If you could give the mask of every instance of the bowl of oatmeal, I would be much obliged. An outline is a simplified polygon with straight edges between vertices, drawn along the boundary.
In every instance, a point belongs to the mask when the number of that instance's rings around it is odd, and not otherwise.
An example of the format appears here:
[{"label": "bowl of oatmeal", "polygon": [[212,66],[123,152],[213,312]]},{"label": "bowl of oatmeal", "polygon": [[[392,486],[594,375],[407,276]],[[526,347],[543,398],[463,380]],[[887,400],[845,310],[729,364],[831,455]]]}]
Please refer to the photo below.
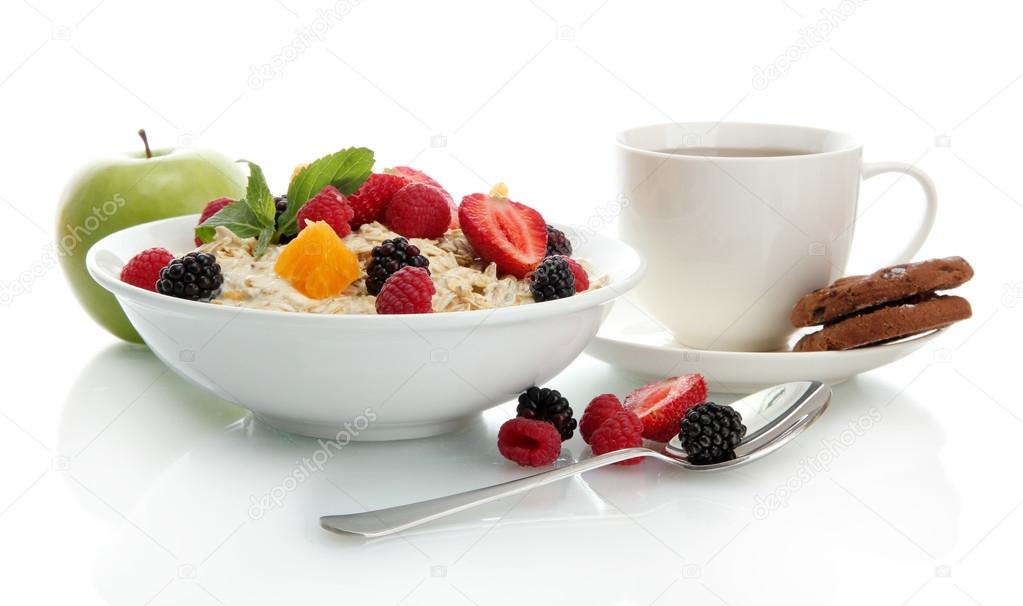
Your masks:
[{"label": "bowl of oatmeal", "polygon": [[[435,288],[431,301],[432,313],[378,314],[366,283],[366,270],[375,247],[397,235],[379,223],[365,224],[342,239],[357,259],[361,276],[336,295],[314,298],[303,293],[273,271],[285,245],[274,245],[256,256],[256,242],[219,227],[211,240],[197,247],[192,239],[197,216],[184,216],[138,225],[107,236],[88,250],[87,266],[94,279],[113,293],[150,349],[177,374],[231,402],[248,409],[262,422],[292,433],[344,441],[406,439],[440,434],[465,426],[486,409],[509,400],[531,385],[541,385],[566,368],[587,346],[617,298],[631,289],[643,275],[644,262],[632,248],[616,239],[568,227],[560,228],[573,239],[574,256],[589,276],[589,287],[567,298],[535,302],[528,280],[499,273],[493,263],[480,262],[460,229],[450,229],[439,239],[408,239],[429,262],[429,272]],[[159,245],[177,257],[193,251],[214,255],[223,277],[215,296],[201,302],[168,296],[121,281],[122,268],[137,252]]]}]

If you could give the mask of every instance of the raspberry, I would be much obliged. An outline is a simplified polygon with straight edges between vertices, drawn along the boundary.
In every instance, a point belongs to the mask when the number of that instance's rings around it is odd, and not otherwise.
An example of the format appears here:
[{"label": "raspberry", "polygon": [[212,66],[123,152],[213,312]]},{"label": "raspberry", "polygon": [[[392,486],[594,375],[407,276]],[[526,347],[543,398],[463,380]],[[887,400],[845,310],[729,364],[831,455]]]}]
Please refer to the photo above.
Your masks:
[{"label": "raspberry", "polygon": [[562,256],[546,257],[531,275],[530,290],[535,301],[540,302],[550,301],[569,297],[575,294],[576,290],[574,273],[566,258]]},{"label": "raspberry", "polygon": [[196,301],[208,301],[218,294],[223,281],[221,269],[213,254],[202,252],[191,252],[180,258],[173,259],[161,270],[159,279],[155,286],[158,293],[175,297]]},{"label": "raspberry", "polygon": [[412,183],[402,188],[394,194],[385,212],[386,224],[394,231],[408,238],[438,238],[446,232],[451,220],[451,212],[446,199],[441,191],[432,186],[421,183]]},{"label": "raspberry", "polygon": [[420,183],[432,186],[440,190],[448,201],[453,201],[452,197],[442,185],[436,180],[419,170],[406,166],[396,166],[386,170],[386,173],[400,176],[406,180],[406,183]]},{"label": "raspberry", "polygon": [[560,454],[561,446],[561,437],[556,428],[547,422],[516,417],[502,424],[498,434],[498,449],[504,457],[523,466],[539,467],[553,463]]},{"label": "raspberry", "polygon": [[342,238],[348,235],[352,231],[349,222],[355,214],[340,192],[333,185],[327,185],[318,194],[306,202],[297,213],[298,232],[306,227],[307,222],[323,221],[330,225],[338,236]]},{"label": "raspberry", "polygon": [[375,302],[377,314],[401,314],[430,313],[432,309],[432,297],[436,291],[429,272],[424,268],[407,266],[398,270],[385,281]]},{"label": "raspberry", "polygon": [[580,420],[579,425],[580,433],[585,443],[590,444],[592,435],[605,421],[615,414],[624,410],[623,406],[616,395],[608,393],[596,396],[587,406]]},{"label": "raspberry", "polygon": [[571,242],[562,231],[548,224],[546,225],[547,235],[547,243],[546,256],[552,256],[556,255],[571,256],[573,252]]},{"label": "raspberry", "polygon": [[588,275],[584,268],[576,261],[566,256],[559,256],[564,259],[570,268],[575,278],[575,293],[583,292],[589,289],[589,282]]},{"label": "raspberry", "polygon": [[160,272],[174,257],[169,251],[163,248],[158,247],[147,249],[135,255],[123,268],[119,278],[124,282],[153,292],[157,291],[156,284],[160,277]]},{"label": "raspberry", "polygon": [[[197,225],[200,225],[209,218],[234,201],[229,198],[217,198],[207,203],[201,214]],[[201,246],[203,243],[197,236],[194,240],[196,246]]]},{"label": "raspberry", "polygon": [[[591,436],[591,448],[594,454],[598,455],[622,449],[642,446],[642,438],[643,424],[635,414],[628,410],[622,410],[605,421]],[[642,462],[642,456],[615,463],[619,465],[633,465]]]},{"label": "raspberry", "polygon": [[459,221],[458,217],[459,209],[454,203],[452,196],[439,182],[421,171],[405,166],[397,166],[386,170],[387,173],[398,175],[404,178],[407,183],[421,183],[435,187],[441,191],[447,201],[451,215],[449,226],[450,230],[459,228]]},{"label": "raspberry", "polygon": [[386,173],[372,173],[357,191],[346,199],[355,213],[350,222],[352,229],[358,229],[361,225],[379,220],[383,217],[385,210],[396,192],[409,183],[406,179],[398,175]]}]

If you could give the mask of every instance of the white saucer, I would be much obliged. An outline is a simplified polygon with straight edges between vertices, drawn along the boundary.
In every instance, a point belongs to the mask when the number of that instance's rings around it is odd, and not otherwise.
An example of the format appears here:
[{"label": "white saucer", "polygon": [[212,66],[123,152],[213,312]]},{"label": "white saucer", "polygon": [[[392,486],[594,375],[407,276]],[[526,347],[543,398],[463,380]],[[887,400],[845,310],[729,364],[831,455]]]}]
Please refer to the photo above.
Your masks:
[{"label": "white saucer", "polygon": [[854,376],[883,366],[907,356],[935,337],[943,328],[889,343],[845,351],[815,352],[739,352],[690,349],[674,341],[671,335],[627,298],[619,300],[586,350],[591,356],[625,370],[653,377],[665,377],[697,371],[705,376],[710,391],[728,393],[751,393],[779,383],[801,380],[820,380],[833,386]]}]

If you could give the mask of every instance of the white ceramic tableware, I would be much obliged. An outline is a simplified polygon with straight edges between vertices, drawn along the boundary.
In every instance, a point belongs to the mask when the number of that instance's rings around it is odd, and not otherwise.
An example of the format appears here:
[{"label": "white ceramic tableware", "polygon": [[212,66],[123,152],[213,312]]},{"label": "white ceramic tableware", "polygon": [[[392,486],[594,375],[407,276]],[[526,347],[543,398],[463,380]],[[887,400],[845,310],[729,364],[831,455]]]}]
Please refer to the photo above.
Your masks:
[{"label": "white ceramic tableware", "polygon": [[690,349],[677,343],[668,331],[629,300],[620,300],[586,350],[588,354],[620,369],[653,378],[696,372],[703,374],[711,392],[746,394],[777,384],[811,377],[831,385],[837,385],[859,374],[887,365],[911,354],[939,335],[941,329],[889,343],[843,351],[803,352],[788,351],[788,346],[777,352],[739,352]]},{"label": "white ceramic tableware", "polygon": [[[771,351],[782,347],[794,330],[788,320],[791,307],[800,296],[843,275],[852,243],[860,181],[887,172],[903,173],[919,182],[926,196],[926,211],[919,225],[906,227],[907,242],[892,263],[908,262],[927,238],[936,213],[936,193],[929,177],[913,165],[892,162],[862,164],[862,144],[846,134],[821,129],[784,125],[722,122],[653,125],[631,129],[618,134],[616,148],[620,198],[627,201],[621,213],[620,235],[646,259],[650,269],[636,290],[636,299],[674,333],[675,339],[689,348],[737,351]],[[685,154],[695,148],[711,148],[796,150],[801,154],[760,157],[718,157]]]},{"label": "white ceramic tableware", "polygon": [[251,410],[260,420],[289,432],[344,441],[404,439],[434,435],[464,426],[483,410],[510,399],[529,386],[544,383],[571,363],[593,337],[614,300],[634,286],[644,271],[644,262],[629,246],[608,237],[590,236],[575,251],[611,278],[608,286],[561,300],[490,310],[412,315],[327,315],[238,308],[178,299],[137,288],[119,280],[119,272],[126,261],[144,248],[163,246],[177,254],[191,250],[195,215],[137,225],[107,236],[89,250],[86,263],[92,277],[113,293],[150,349],[177,374],[221,397]]}]

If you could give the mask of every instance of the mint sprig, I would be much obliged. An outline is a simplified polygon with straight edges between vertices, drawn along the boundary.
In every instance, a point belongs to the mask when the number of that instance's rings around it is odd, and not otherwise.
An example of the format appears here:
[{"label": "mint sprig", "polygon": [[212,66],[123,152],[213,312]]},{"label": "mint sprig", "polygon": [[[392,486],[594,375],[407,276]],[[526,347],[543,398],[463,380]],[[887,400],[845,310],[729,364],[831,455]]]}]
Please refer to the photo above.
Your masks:
[{"label": "mint sprig", "polygon": [[303,168],[291,181],[288,191],[288,207],[275,222],[276,209],[272,193],[267,184],[263,171],[257,164],[241,159],[250,167],[245,197],[229,204],[195,228],[196,235],[203,243],[214,239],[216,226],[226,227],[241,238],[257,238],[255,256],[261,256],[270,244],[279,242],[282,235],[293,235],[298,231],[296,218],[299,211],[304,204],[327,185],[332,185],[345,195],[353,194],[368,178],[374,163],[374,153],[366,148],[347,148],[316,160]]},{"label": "mint sprig", "polygon": [[369,178],[374,162],[374,153],[367,148],[347,148],[316,160],[306,166],[292,179],[287,193],[288,205],[279,220],[274,239],[278,240],[283,235],[292,235],[297,232],[296,214],[304,204],[327,185],[333,185],[344,195],[351,195]]},{"label": "mint sprig", "polygon": [[210,242],[215,235],[215,228],[219,226],[226,227],[241,238],[257,238],[257,245],[253,255],[258,256],[263,254],[275,236],[275,205],[261,168],[254,163],[242,160],[248,164],[250,168],[245,197],[226,206],[195,228],[196,236],[203,242]]},{"label": "mint sprig", "polygon": [[245,201],[263,225],[274,224],[275,206],[273,195],[267,184],[262,170],[259,165],[245,160],[239,160],[248,164],[250,169],[249,177],[247,185]]}]

